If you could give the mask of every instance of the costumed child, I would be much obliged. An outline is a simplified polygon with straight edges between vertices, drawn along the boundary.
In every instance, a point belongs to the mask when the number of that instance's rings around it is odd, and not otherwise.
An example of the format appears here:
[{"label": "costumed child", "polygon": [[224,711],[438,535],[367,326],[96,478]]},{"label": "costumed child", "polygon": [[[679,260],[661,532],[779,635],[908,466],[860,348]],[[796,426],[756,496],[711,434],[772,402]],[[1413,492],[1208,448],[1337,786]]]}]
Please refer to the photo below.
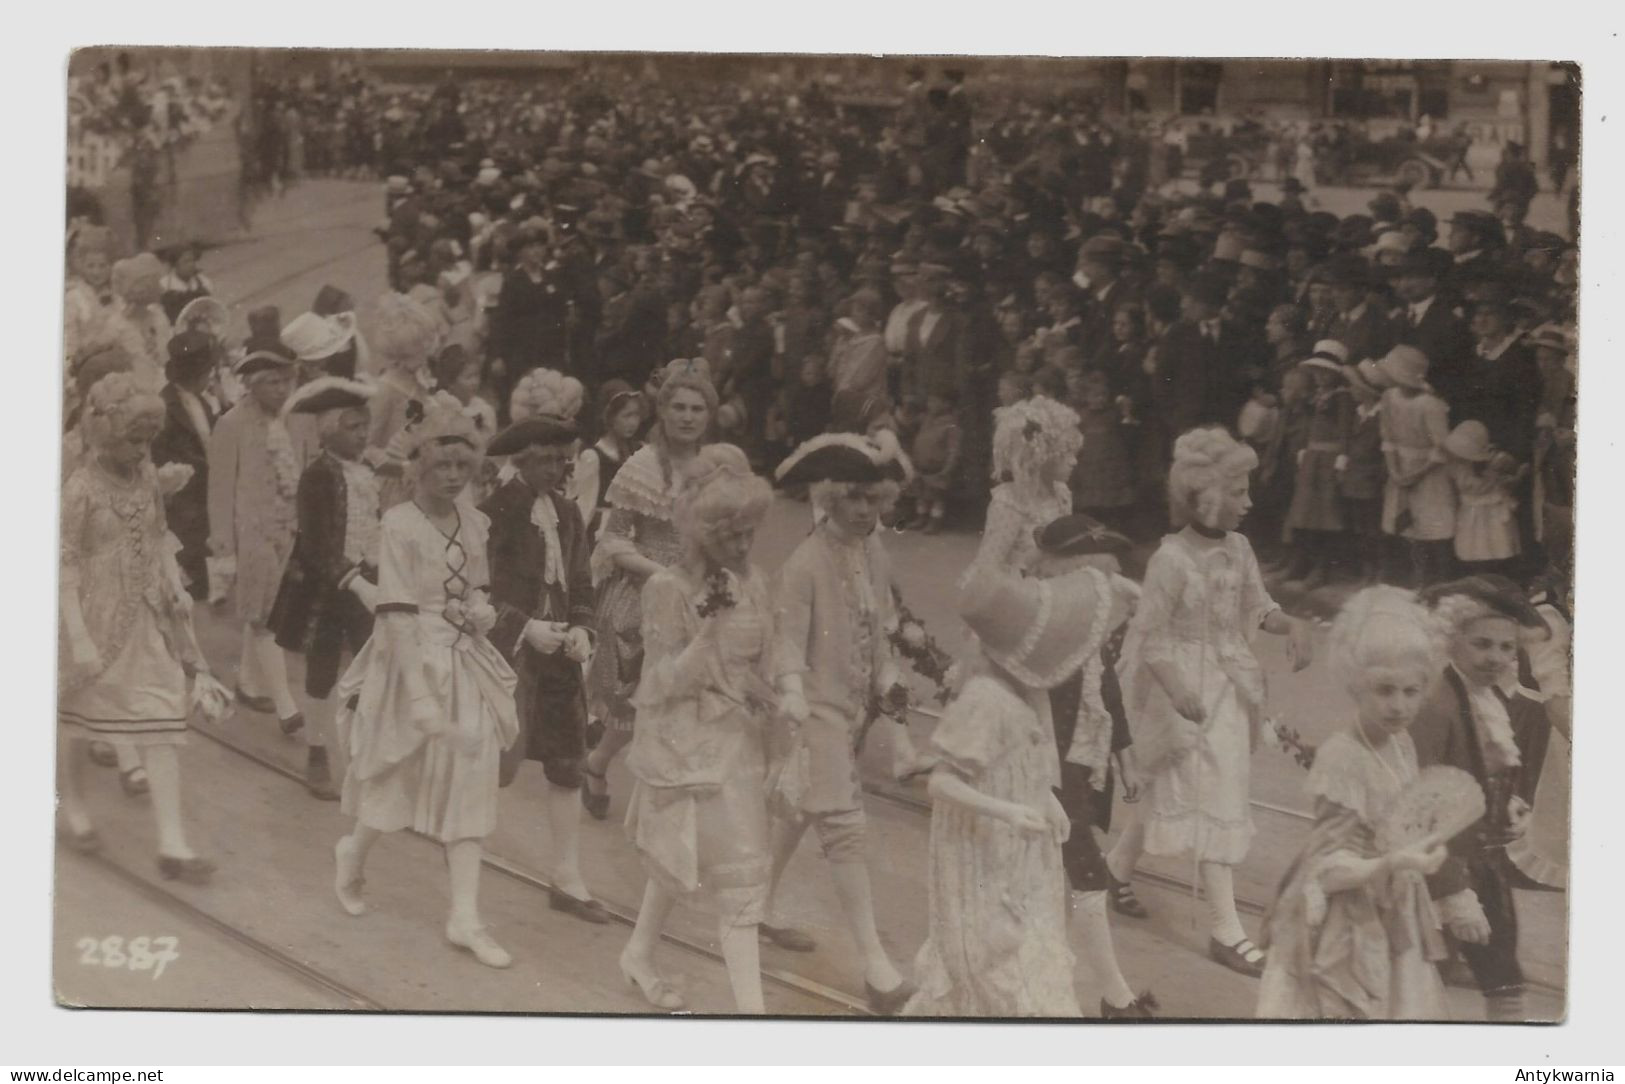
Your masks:
[{"label": "costumed child", "polygon": [[682,468],[702,447],[718,410],[718,395],[703,361],[678,359],[659,372],[658,386],[652,394],[654,417],[648,440],[619,469],[604,496],[604,523],[590,560],[593,579],[598,588],[595,649],[588,677],[589,711],[604,729],[585,762],[586,784],[581,793],[586,810],[596,819],[606,819],[610,803],[606,774],[614,757],[632,741],[635,713],[632,703],[643,659],[640,595],[647,579],[679,558],[683,552],[672,521],[672,505]]},{"label": "costumed child", "polygon": [[591,538],[596,542],[600,536],[606,511],[605,496],[617,472],[638,448],[637,434],[643,420],[644,397],[624,381],[610,380],[598,390],[600,435],[594,443],[580,451],[568,483]]},{"label": "costumed child", "polygon": [[940,533],[945,521],[948,501],[960,460],[962,437],[957,415],[957,393],[945,387],[927,396],[926,414],[911,443],[911,455],[916,473],[909,487],[914,501],[914,518],[899,528],[918,527],[930,534]]},{"label": "costumed child", "polygon": [[546,782],[544,803],[553,859],[549,907],[599,925],[610,918],[588,889],[580,868],[581,768],[586,756],[586,710],[583,668],[592,655],[594,600],[589,562],[591,543],[577,506],[562,493],[573,456],[578,433],[572,421],[541,413],[515,422],[489,445],[490,456],[508,456],[517,473],[480,506],[490,521],[491,598],[499,614],[490,640],[509,661],[518,676],[517,707],[522,736],[504,762],[504,782],[509,781],[523,759],[540,761]]},{"label": "costumed child", "polygon": [[1056,793],[1061,782],[1047,692],[1076,671],[1080,653],[1099,643],[1120,606],[1107,576],[1091,569],[1044,581],[989,566],[975,566],[961,588],[960,613],[979,640],[982,665],[944,712],[929,745],[937,765],[929,780],[933,803],[929,849],[927,938],[916,959],[917,992],[903,1011],[910,1016],[1073,1017],[1082,1015],[1074,987],[1061,847],[1073,826]]},{"label": "costumed child", "polygon": [[1380,829],[1421,773],[1409,729],[1436,680],[1443,660],[1445,635],[1438,621],[1408,591],[1386,586],[1365,589],[1346,602],[1333,624],[1327,651],[1335,675],[1354,703],[1355,717],[1317,747],[1306,786],[1315,808],[1315,827],[1286,874],[1261,928],[1260,942],[1268,951],[1256,1014],[1263,1019],[1436,1020],[1448,1019],[1437,963],[1448,955],[1438,917],[1430,901],[1425,879],[1445,862],[1444,840],[1424,841],[1384,851],[1378,843]]},{"label": "costumed child", "polygon": [[208,442],[208,504],[211,593],[229,581],[243,632],[236,693],[238,703],[252,712],[275,714],[285,735],[293,736],[305,723],[288,683],[285,659],[268,622],[298,528],[297,497],[302,472],[319,451],[313,419],[307,415],[284,415],[281,411],[294,387],[294,357],[279,340],[255,337],[248,341],[249,352],[234,368],[247,394],[220,418]]},{"label": "costumed child", "polygon": [[1299,367],[1309,373],[1313,389],[1304,446],[1295,453],[1293,493],[1285,522],[1299,555],[1288,574],[1288,587],[1300,591],[1312,591],[1328,582],[1331,563],[1341,550],[1341,537],[1347,527],[1337,484],[1348,464],[1347,453],[1355,415],[1355,404],[1346,384],[1347,348],[1335,340],[1321,340]]},{"label": "costumed child", "polygon": [[1471,419],[1456,426],[1441,445],[1457,498],[1454,553],[1464,573],[1500,573],[1521,552],[1513,487],[1528,472],[1509,455],[1492,447],[1487,427],[1481,422]]},{"label": "costumed child", "polygon": [[413,497],[383,513],[374,633],[337,685],[337,732],[350,758],[342,787],[342,809],[356,820],[352,831],[335,844],[335,894],[346,913],[360,917],[367,909],[361,892],[367,855],[383,834],[411,828],[444,845],[452,908],[445,929],[446,940],[491,968],[509,967],[512,959],[484,926],[477,905],[484,839],[495,830],[501,756],[519,739],[514,672],[488,638],[499,616],[489,601],[488,519],[460,499],[476,471],[482,445],[471,421],[458,412],[431,403],[424,417],[407,428],[402,444],[413,486]]},{"label": "costumed child", "polygon": [[1485,997],[1488,1020],[1502,1022],[1524,1022],[1524,975],[1517,957],[1519,932],[1508,846],[1527,832],[1530,803],[1542,769],[1551,724],[1539,699],[1525,692],[1519,682],[1519,651],[1524,629],[1536,634],[1546,631],[1543,620],[1513,584],[1495,577],[1472,577],[1435,586],[1425,594],[1450,630],[1449,663],[1411,728],[1420,767],[1444,763],[1472,774],[1484,791],[1486,811],[1479,823],[1449,841],[1450,858],[1430,880],[1430,890],[1444,922]]},{"label": "costumed child", "polygon": [[[372,634],[378,568],[379,522],[379,482],[371,467],[362,462],[370,420],[368,405],[374,394],[373,386],[336,377],[321,377],[294,391],[284,407],[284,417],[314,416],[322,450],[301,475],[297,493],[297,534],[267,623],[280,648],[305,656],[305,692],[308,699],[326,709],[346,655],[356,656]],[[323,725],[308,724],[303,728],[307,746],[306,787],[318,800],[337,801],[340,795],[332,775]]]},{"label": "costumed child", "polygon": [[[895,1015],[915,990],[898,972],[879,938],[866,856],[866,819],[856,761],[856,744],[875,699],[890,704],[907,697],[887,629],[895,624],[890,561],[875,531],[882,513],[894,499],[909,470],[901,453],[861,437],[832,433],[806,443],[781,464],[777,480],[784,485],[810,484],[815,527],[782,565],[775,603],[780,713],[794,725],[791,749],[781,770],[777,796],[784,813],[774,826],[772,885],[775,890],[806,829],[815,829],[849,928],[862,956],[867,1001],[876,1014]],[[772,893],[760,933],[780,948],[810,952],[816,945],[805,933],[774,922]]]},{"label": "costumed child", "polygon": [[1387,471],[1382,526],[1384,533],[1402,540],[1409,553],[1412,576],[1420,587],[1446,579],[1453,561],[1452,542],[1456,529],[1457,505],[1449,470],[1442,459],[1441,447],[1449,433],[1449,407],[1428,385],[1429,358],[1413,346],[1399,345],[1378,361],[1375,372],[1389,385],[1382,398],[1381,426]]},{"label": "costumed child", "polygon": [[178,747],[184,743],[193,707],[214,718],[224,711],[229,695],[211,676],[192,629],[191,601],[173,557],[180,546],[166,530],[162,502],[165,491],[175,492],[190,474],[185,466],[154,467],[148,453],[164,416],[164,404],[156,395],[145,392],[131,373],[105,375],[85,394],[83,425],[89,455],[63,486],[61,518],[61,649],[58,696],[58,783],[67,843],[84,854],[102,847],[83,797],[83,742],[107,742],[124,751],[147,773],[157,833],[157,867],[162,878],[200,885],[211,877],[216,863],[192,850],[183,823]]},{"label": "costumed child", "polygon": [[1126,801],[1138,801],[1139,785],[1116,666],[1139,588],[1121,576],[1121,559],[1132,547],[1130,540],[1084,514],[1072,514],[1051,522],[1035,533],[1040,556],[1033,572],[1041,579],[1053,579],[1091,568],[1109,579],[1111,609],[1078,626],[1072,673],[1049,690],[1048,703],[1060,765],[1058,796],[1072,828],[1061,849],[1078,928],[1083,936],[1085,963],[1100,992],[1100,1015],[1104,1018],[1150,1018],[1158,1004],[1151,993],[1133,994],[1119,968],[1109,925],[1107,896],[1111,881],[1099,838],[1110,828],[1115,785],[1121,780]]},{"label": "costumed child", "polygon": [[1572,639],[1571,595],[1561,575],[1554,572],[1536,584],[1530,595],[1531,603],[1550,631],[1549,635],[1526,640],[1525,647],[1531,677],[1543,700],[1552,728],[1542,769],[1534,791],[1528,832],[1508,846],[1508,856],[1532,885],[1561,891],[1567,887],[1569,859],[1572,720],[1572,690],[1570,674],[1570,655]]},{"label": "costumed child", "polygon": [[1250,806],[1250,757],[1265,728],[1264,675],[1249,642],[1258,630],[1290,637],[1289,652],[1296,670],[1307,666],[1313,653],[1309,626],[1286,615],[1268,595],[1248,541],[1237,531],[1251,505],[1247,481],[1257,462],[1253,451],[1217,426],[1188,431],[1175,442],[1168,484],[1170,518],[1181,529],[1165,538],[1148,566],[1141,601],[1125,641],[1119,671],[1138,764],[1146,779],[1143,798],[1108,859],[1114,908],[1124,913],[1144,911],[1129,882],[1142,852],[1166,856],[1190,854],[1197,863],[1211,918],[1209,954],[1214,961],[1245,975],[1261,975],[1263,955],[1243,930],[1234,902],[1233,868],[1245,858],[1254,831]]},{"label": "costumed child", "polygon": [[768,905],[770,822],[767,799],[768,741],[774,706],[772,598],[766,579],[749,561],[756,531],[772,504],[771,487],[751,473],[746,455],[734,445],[714,444],[701,449],[683,468],[673,514],[684,555],[648,579],[642,601],[646,654],[635,699],[638,718],[627,766],[637,780],[625,824],[648,876],[635,927],[618,961],[623,975],[656,1009],[683,1009],[682,997],[656,968],[655,955],[667,917],[679,898],[699,903],[714,914],[721,950],[738,1013],[764,1012],[758,930]]},{"label": "costumed child", "polygon": [[993,477],[995,481],[982,538],[972,565],[1006,569],[1020,573],[1030,572],[1038,554],[1034,532],[1052,521],[1072,512],[1072,495],[1069,483],[1084,442],[1075,411],[1048,397],[1037,396],[1001,409],[996,417],[993,441]]},{"label": "costumed child", "polygon": [[371,348],[376,357],[378,393],[371,404],[371,426],[367,459],[385,480],[381,492],[381,505],[386,510],[411,497],[412,486],[406,477],[406,445],[394,439],[413,421],[422,418],[435,389],[429,362],[438,345],[439,328],[434,315],[422,305],[399,293],[386,291],[375,303]]}]

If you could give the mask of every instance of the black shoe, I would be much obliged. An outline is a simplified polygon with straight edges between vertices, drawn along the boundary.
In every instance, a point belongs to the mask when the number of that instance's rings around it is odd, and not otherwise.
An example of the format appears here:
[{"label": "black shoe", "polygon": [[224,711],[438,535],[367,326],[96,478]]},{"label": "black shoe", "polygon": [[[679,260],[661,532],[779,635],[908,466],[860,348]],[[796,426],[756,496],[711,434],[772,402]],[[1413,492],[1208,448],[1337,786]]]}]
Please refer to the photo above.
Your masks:
[{"label": "black shoe", "polygon": [[275,714],[275,704],[269,697],[248,695],[238,686],[233,693],[237,703],[251,711],[262,714]]},{"label": "black shoe", "polygon": [[877,990],[865,980],[865,992],[869,1007],[874,1014],[882,1016],[892,1016],[901,1011],[916,991],[914,984],[905,979],[892,990],[887,992]]},{"label": "black shoe", "polygon": [[[1215,938],[1210,938],[1209,957],[1221,965],[1246,976],[1256,978],[1261,977],[1263,970],[1263,954],[1249,938],[1244,938],[1233,945],[1225,946]],[[1257,961],[1248,958],[1255,954],[1259,955]]]},{"label": "black shoe", "polygon": [[[598,821],[606,821],[610,805],[610,796],[607,789],[607,775],[593,772],[583,765],[582,772],[586,779],[580,789],[581,801],[588,814]],[[594,793],[590,780],[595,780],[606,787],[604,793]]]},{"label": "black shoe", "polygon": [[804,932],[788,927],[781,928],[762,923],[758,925],[759,937],[783,950],[804,953],[816,950],[816,941]]},{"label": "black shoe", "polygon": [[1108,870],[1109,898],[1113,910],[1128,917],[1141,919],[1150,917],[1148,910],[1138,898],[1129,882],[1119,881]]},{"label": "black shoe", "polygon": [[341,796],[333,780],[325,748],[319,747],[310,747],[308,755],[305,782],[308,791],[317,799],[323,801],[337,801]]},{"label": "black shoe", "polygon": [[207,883],[217,868],[212,860],[198,856],[183,858],[161,855],[157,859],[158,870],[165,880],[179,880],[185,883],[199,885]]},{"label": "black shoe", "polygon": [[293,715],[279,720],[280,729],[285,736],[291,737],[305,727],[305,720],[301,712],[295,712]]},{"label": "black shoe", "polygon": [[572,915],[592,924],[608,924],[612,920],[600,902],[593,899],[579,899],[557,888],[549,888],[549,904],[551,909]]},{"label": "black shoe", "polygon": [[1160,1007],[1153,993],[1146,990],[1126,1006],[1118,1007],[1111,1006],[1104,998],[1100,1003],[1100,1015],[1102,1019],[1151,1019]]}]

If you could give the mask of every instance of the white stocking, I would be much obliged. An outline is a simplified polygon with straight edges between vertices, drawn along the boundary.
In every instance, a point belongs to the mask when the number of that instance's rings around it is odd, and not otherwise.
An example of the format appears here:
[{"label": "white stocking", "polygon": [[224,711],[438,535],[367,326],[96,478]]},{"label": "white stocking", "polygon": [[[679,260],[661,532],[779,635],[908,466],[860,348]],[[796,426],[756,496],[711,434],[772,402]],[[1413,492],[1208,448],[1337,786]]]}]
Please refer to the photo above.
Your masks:
[{"label": "white stocking", "polygon": [[1134,1002],[1134,995],[1120,971],[1112,940],[1108,917],[1106,891],[1100,890],[1075,894],[1078,925],[1083,935],[1084,954],[1086,965],[1097,980],[1103,999],[1114,1008],[1123,1008]]},{"label": "white stocking", "polygon": [[1224,946],[1233,946],[1247,936],[1242,926],[1235,906],[1232,870],[1230,866],[1221,863],[1205,861],[1200,863],[1202,886],[1206,896],[1212,923],[1212,936]]},{"label": "white stocking", "polygon": [[250,628],[250,634],[258,678],[262,686],[260,693],[272,698],[278,719],[286,719],[298,713],[298,706],[291,692],[287,678],[285,658],[272,633],[266,629]]}]

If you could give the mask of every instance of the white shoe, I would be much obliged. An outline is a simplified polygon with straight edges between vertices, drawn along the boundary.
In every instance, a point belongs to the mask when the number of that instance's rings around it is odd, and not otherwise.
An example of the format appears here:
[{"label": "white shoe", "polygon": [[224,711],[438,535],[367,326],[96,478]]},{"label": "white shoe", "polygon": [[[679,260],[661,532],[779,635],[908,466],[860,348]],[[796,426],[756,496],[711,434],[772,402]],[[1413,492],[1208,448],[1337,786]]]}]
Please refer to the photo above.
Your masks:
[{"label": "white shoe", "polygon": [[350,848],[346,846],[350,841],[350,836],[344,836],[334,846],[335,862],[335,874],[334,887],[335,893],[343,909],[351,916],[358,917],[366,913],[367,907],[360,894],[365,881],[360,875],[349,877],[350,862],[349,858]]},{"label": "white shoe", "polygon": [[460,928],[449,921],[445,932],[448,942],[471,953],[479,962],[489,967],[500,969],[509,967],[513,961],[511,955],[493,940],[483,925],[466,929]]}]

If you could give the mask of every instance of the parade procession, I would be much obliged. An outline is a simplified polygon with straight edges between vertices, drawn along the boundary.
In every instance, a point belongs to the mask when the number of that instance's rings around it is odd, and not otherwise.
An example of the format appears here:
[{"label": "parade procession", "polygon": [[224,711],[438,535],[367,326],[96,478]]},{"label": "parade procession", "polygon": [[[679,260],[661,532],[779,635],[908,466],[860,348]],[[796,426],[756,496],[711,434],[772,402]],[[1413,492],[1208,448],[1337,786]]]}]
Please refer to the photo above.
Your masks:
[{"label": "parade procession", "polygon": [[1579,68],[1542,62],[1227,61],[133,49],[83,49],[70,61],[57,699],[55,997],[89,1007],[1108,1020],[1559,1021],[1566,1015],[1577,379]]}]

